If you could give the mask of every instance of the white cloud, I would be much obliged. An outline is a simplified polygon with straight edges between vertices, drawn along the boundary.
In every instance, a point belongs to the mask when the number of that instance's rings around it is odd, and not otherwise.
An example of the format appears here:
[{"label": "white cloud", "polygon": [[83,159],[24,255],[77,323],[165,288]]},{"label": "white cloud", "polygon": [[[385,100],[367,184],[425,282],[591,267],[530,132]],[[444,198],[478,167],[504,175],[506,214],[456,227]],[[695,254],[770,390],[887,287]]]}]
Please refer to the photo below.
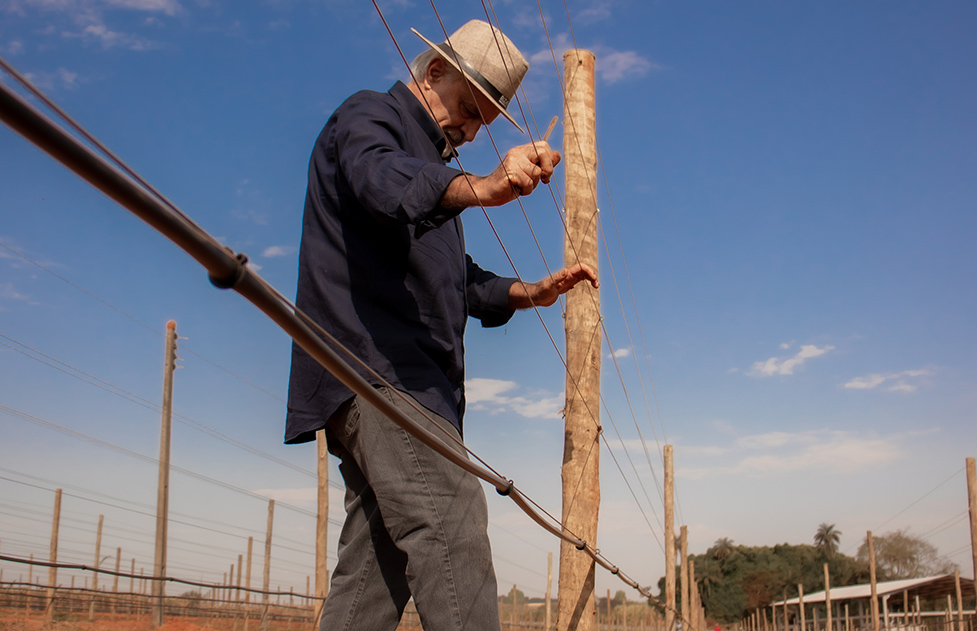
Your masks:
[{"label": "white cloud", "polygon": [[76,89],[80,83],[85,83],[84,79],[79,78],[78,73],[70,71],[64,68],[59,68],[53,72],[25,73],[25,77],[38,88],[42,90],[51,90],[57,88],[72,89]]},{"label": "white cloud", "polygon": [[35,301],[29,296],[21,293],[15,289],[14,284],[9,282],[7,283],[0,283],[0,300],[6,300],[26,302],[27,304],[37,306],[39,303]]},{"label": "white cloud", "polygon": [[180,4],[174,0],[106,0],[106,4],[114,7],[152,12],[161,12],[167,15],[173,15],[181,10]]},{"label": "white cloud", "polygon": [[707,457],[713,461],[720,456],[729,465],[718,467],[707,464],[698,467],[695,462],[681,470],[681,475],[694,479],[700,479],[712,476],[743,474],[766,475],[805,470],[811,470],[834,474],[851,474],[882,467],[898,460],[905,455],[900,443],[904,437],[900,435],[883,436],[861,435],[849,431],[818,430],[802,432],[772,432],[740,437],[730,447],[690,446],[681,448],[682,452],[692,457]]},{"label": "white cloud", "polygon": [[294,246],[283,246],[278,245],[274,246],[267,247],[262,253],[262,257],[269,258],[288,256],[296,252],[297,248]]},{"label": "white cloud", "polygon": [[[663,69],[661,65],[653,62],[633,51],[620,51],[606,46],[596,45],[587,48],[596,55],[595,72],[600,79],[609,83],[615,83],[624,79],[642,77],[650,71]],[[529,56],[530,66],[538,64],[552,65],[554,51],[562,72],[562,55],[573,46],[568,33],[559,33],[551,38],[553,51],[547,47]]]},{"label": "white cloud", "polygon": [[247,266],[249,269],[256,273],[259,272],[263,269],[263,266],[257,264],[252,261],[248,261]]},{"label": "white cloud", "polygon": [[611,17],[610,4],[607,0],[598,0],[578,13],[577,20],[582,23],[593,23]]},{"label": "white cloud", "polygon": [[842,385],[847,389],[865,390],[873,389],[888,382],[893,382],[884,389],[891,392],[914,392],[919,385],[907,382],[907,380],[931,375],[933,371],[925,369],[918,369],[886,374],[873,373],[863,377],[857,377]]},{"label": "white cloud", "polygon": [[15,56],[21,54],[23,51],[23,43],[19,40],[12,40],[5,46],[1,49],[9,56]]},{"label": "white cloud", "polygon": [[834,349],[834,346],[826,346],[819,348],[814,345],[802,345],[799,351],[792,357],[782,358],[772,357],[764,361],[754,363],[749,374],[757,376],[789,375],[793,374],[794,369],[810,359],[821,356]]},{"label": "white cloud", "polygon": [[617,358],[617,359],[629,357],[632,351],[631,347],[627,347],[625,348],[621,348],[616,350],[612,353],[607,356],[610,358]]},{"label": "white cloud", "polygon": [[786,350],[790,348],[790,344],[788,343],[782,343],[781,342],[780,347],[782,350]]},{"label": "white cloud", "polygon": [[519,384],[511,381],[483,378],[466,379],[466,402],[469,410],[486,411],[493,414],[512,412],[528,418],[559,418],[565,399],[563,395],[552,396],[547,393],[535,393],[525,396],[509,396],[509,393],[519,389]]}]

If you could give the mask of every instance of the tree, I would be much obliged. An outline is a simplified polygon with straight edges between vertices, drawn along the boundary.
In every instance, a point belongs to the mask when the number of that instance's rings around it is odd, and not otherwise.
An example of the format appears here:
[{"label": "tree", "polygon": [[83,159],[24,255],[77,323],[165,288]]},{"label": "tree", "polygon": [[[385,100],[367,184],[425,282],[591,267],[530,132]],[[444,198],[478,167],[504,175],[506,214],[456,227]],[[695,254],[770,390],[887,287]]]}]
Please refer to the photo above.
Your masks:
[{"label": "tree", "polygon": [[[893,580],[907,578],[914,578],[951,573],[958,567],[947,558],[939,556],[937,548],[921,538],[910,535],[904,529],[873,537],[875,552],[877,573],[881,580]],[[857,552],[858,561],[868,561],[868,545],[867,537]]]},{"label": "tree", "polygon": [[815,546],[824,556],[829,557],[834,555],[838,548],[842,532],[837,530],[834,524],[820,523],[814,538]]},{"label": "tree", "polygon": [[723,559],[731,553],[733,549],[733,542],[730,538],[723,537],[716,541],[713,548],[713,557],[718,560]]}]

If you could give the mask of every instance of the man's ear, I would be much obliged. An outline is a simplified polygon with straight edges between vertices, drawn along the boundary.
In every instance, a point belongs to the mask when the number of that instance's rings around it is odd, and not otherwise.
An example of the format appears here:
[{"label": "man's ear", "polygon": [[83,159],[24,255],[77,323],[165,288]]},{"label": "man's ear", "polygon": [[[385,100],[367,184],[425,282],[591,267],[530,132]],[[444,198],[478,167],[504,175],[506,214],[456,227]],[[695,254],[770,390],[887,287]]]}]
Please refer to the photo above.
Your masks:
[{"label": "man's ear", "polygon": [[446,71],[444,60],[439,56],[433,59],[429,64],[427,70],[426,78],[432,85],[437,83],[444,78]]}]

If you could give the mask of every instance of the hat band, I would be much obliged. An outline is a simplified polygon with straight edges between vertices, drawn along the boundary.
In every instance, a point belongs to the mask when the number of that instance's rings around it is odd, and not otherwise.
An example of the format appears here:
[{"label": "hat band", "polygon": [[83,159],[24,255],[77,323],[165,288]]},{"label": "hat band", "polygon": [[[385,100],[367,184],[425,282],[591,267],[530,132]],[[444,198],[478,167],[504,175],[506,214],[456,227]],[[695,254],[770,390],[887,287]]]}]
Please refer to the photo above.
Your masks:
[{"label": "hat band", "polygon": [[447,58],[455,60],[470,79],[474,81],[485,90],[494,99],[501,105],[503,109],[506,109],[511,99],[503,94],[466,60],[449,46],[447,42],[435,45]]}]

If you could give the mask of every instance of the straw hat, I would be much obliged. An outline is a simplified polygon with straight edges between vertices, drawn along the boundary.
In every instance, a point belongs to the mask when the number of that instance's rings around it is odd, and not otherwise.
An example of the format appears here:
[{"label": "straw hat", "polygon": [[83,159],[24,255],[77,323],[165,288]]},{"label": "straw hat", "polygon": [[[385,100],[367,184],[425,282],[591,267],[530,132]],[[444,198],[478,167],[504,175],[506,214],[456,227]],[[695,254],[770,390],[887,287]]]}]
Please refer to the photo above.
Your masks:
[{"label": "straw hat", "polygon": [[507,108],[529,67],[528,62],[511,41],[498,29],[483,21],[472,19],[456,31],[443,43],[435,44],[412,28],[411,30],[449,63],[467,77],[471,84],[489,99],[509,121],[522,131],[515,119],[508,113]]}]

